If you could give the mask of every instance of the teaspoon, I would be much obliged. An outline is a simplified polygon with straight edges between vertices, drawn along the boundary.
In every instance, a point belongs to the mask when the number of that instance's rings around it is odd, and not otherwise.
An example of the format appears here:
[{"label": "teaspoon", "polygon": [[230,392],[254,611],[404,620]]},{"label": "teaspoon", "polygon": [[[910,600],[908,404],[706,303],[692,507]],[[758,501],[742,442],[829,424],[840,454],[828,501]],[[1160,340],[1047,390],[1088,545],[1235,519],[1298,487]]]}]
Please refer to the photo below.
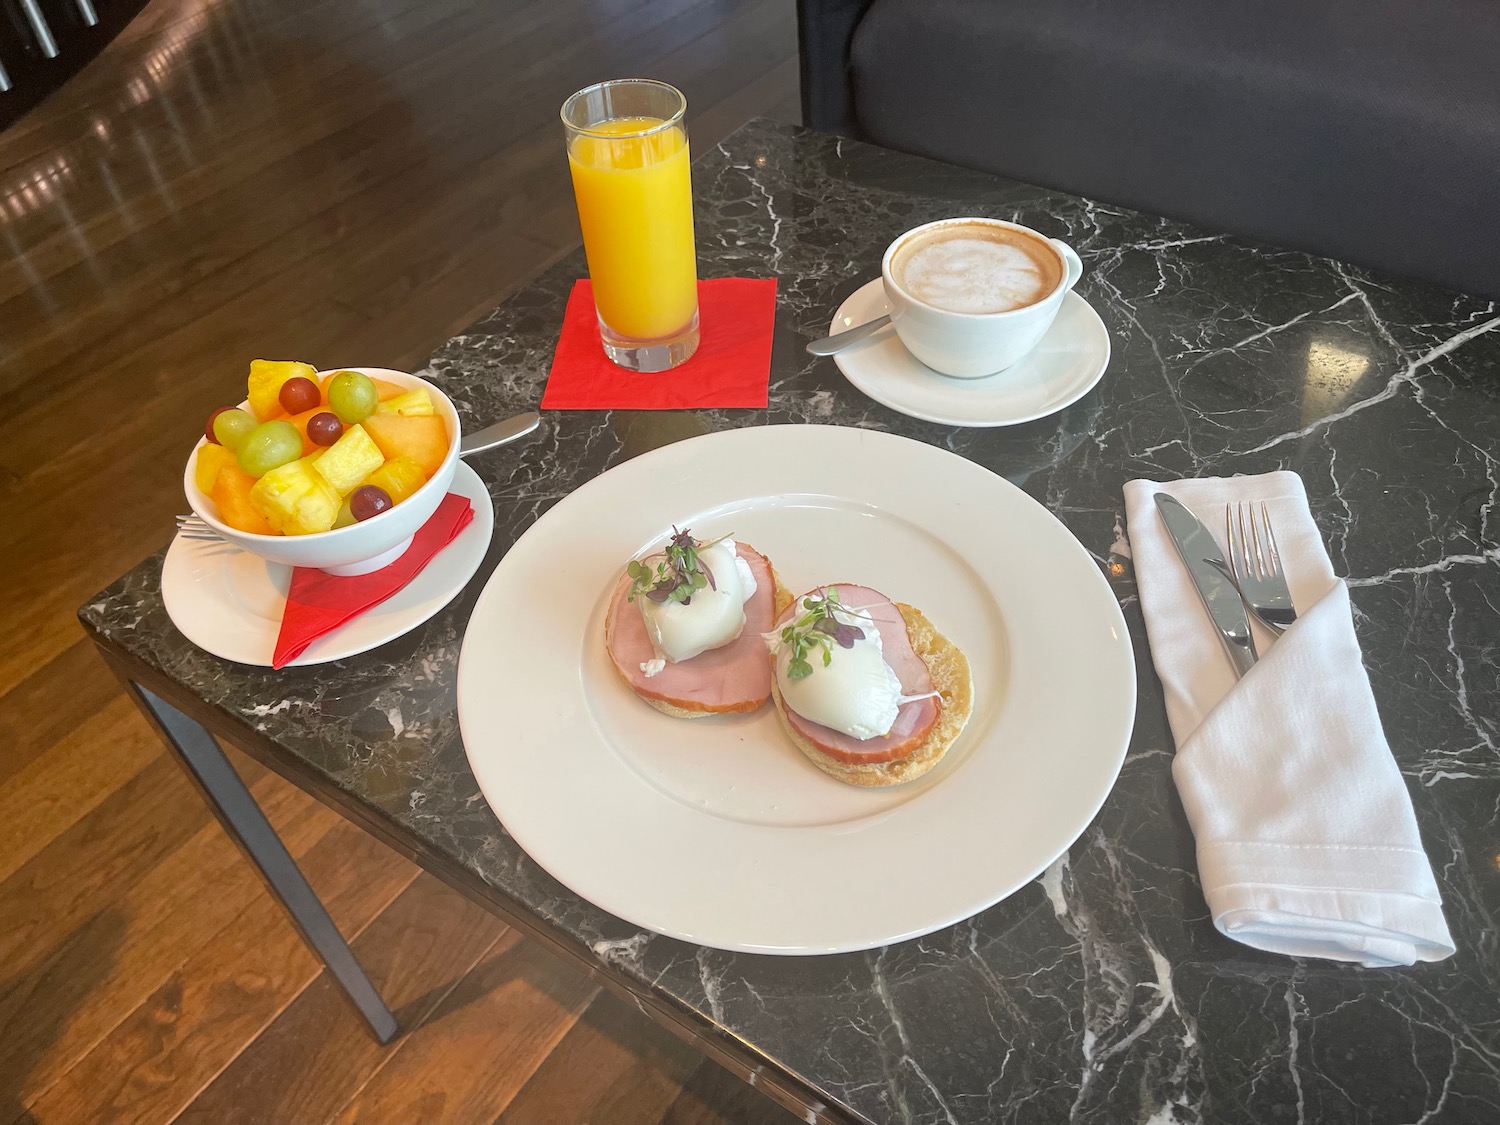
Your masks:
[{"label": "teaspoon", "polygon": [[533,431],[539,425],[540,417],[536,411],[529,411],[504,420],[462,437],[459,452],[461,457],[466,457],[513,441]]},{"label": "teaspoon", "polygon": [[887,314],[851,329],[807,343],[806,350],[811,354],[817,356],[828,356],[865,339],[881,328],[890,323],[891,317]]}]

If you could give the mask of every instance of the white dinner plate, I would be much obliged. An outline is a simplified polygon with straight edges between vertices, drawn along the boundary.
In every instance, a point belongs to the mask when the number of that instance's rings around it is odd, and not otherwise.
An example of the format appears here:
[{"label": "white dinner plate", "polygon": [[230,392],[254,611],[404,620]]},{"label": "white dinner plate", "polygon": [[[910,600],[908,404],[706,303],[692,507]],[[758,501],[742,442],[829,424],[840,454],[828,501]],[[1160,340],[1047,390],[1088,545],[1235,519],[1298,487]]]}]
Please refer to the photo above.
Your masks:
[{"label": "white dinner plate", "polygon": [[[162,572],[162,597],[170,619],[190,642],[218,657],[249,665],[270,667],[293,568],[260,558],[227,544],[190,540],[179,534],[169,548]],[[288,667],[316,665],[356,655],[393,640],[425,622],[462,591],[483,560],[493,534],[494,510],[486,486],[471,468],[459,462],[450,490],[471,500],[475,518],[402,589],[383,602],[310,644]]]},{"label": "white dinner plate", "polygon": [[[718,432],[657,449],[606,472],[564,499],[524,534],[497,567],[473,610],[460,659],[457,704],[465,747],[480,788],[507,830],[539,865],[583,898],[639,926],[694,943],[757,953],[814,954],[869,948],[931,932],[981,911],[1035,878],[1080,835],[1100,808],[1122,764],[1134,716],[1135,673],[1130,642],[1118,605],[1092,558],[1052,515],[1007,481],[949,452],[886,433],[824,426],[777,426]],[[617,577],[631,556],[661,546],[673,523],[707,537],[729,533],[767,555],[794,593],[833,581],[856,581],[917,606],[970,657],[976,692],[973,718],[942,763],[918,781],[881,790],[850,787],[817,770],[784,736],[770,704],[751,714],[680,721],[648,708],[620,680],[603,649],[604,615]]]},{"label": "white dinner plate", "polygon": [[[864,341],[833,355],[836,364],[851,384],[878,402],[909,416],[949,425],[979,427],[1014,425],[1050,415],[1077,401],[1100,381],[1109,363],[1111,348],[1108,332],[1096,311],[1076,292],[1067,293],[1052,326],[1034,350],[1014,366],[999,374],[979,379],[952,378],[933,371],[910,354],[889,325]],[[839,308],[829,327],[830,335],[844,331],[890,312],[880,277],[853,292]]]}]

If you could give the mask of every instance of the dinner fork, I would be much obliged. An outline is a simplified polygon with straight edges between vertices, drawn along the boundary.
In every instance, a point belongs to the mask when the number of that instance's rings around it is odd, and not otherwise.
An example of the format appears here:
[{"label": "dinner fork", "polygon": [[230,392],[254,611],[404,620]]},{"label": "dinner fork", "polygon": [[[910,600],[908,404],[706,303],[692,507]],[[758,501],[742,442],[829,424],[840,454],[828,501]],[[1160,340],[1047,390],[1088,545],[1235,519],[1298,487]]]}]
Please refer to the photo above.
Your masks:
[{"label": "dinner fork", "polygon": [[1261,501],[1257,512],[1255,504],[1243,502],[1226,506],[1226,535],[1234,578],[1243,599],[1257,617],[1278,634],[1296,620],[1297,614],[1290,595],[1266,503]]},{"label": "dinner fork", "polygon": [[199,517],[195,515],[178,515],[176,519],[178,528],[178,534],[183,538],[195,541],[208,542],[223,541],[221,536]]}]

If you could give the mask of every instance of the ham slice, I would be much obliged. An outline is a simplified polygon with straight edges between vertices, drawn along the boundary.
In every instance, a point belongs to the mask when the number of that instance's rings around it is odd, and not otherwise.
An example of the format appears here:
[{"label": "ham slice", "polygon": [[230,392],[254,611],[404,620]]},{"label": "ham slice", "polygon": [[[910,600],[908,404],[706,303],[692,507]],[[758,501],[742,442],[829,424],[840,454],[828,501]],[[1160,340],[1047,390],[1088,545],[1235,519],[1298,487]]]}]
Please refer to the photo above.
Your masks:
[{"label": "ham slice", "polygon": [[729,644],[676,664],[668,662],[658,674],[648,677],[640,666],[656,657],[638,607],[626,599],[631,581],[623,573],[616,586],[606,620],[605,645],[613,665],[630,687],[642,697],[692,711],[723,713],[752,711],[770,698],[771,671],[762,634],[770,630],[774,616],[774,579],[768,559],[740,542],[736,552],[747,563],[756,581],[756,591],[744,605],[746,624],[740,636]]},{"label": "ham slice", "polygon": [[[885,736],[863,740],[805,719],[781,701],[788,722],[796,732],[829,757],[849,765],[871,765],[896,760],[912,752],[924,742],[941,715],[941,701],[934,696],[901,704],[890,732]],[[886,597],[873,589],[849,584],[837,584],[830,588],[837,590],[842,605],[869,615],[880,632],[884,659],[897,675],[904,695],[918,695],[935,690],[927,665],[913,649],[902,614]],[[778,630],[800,613],[803,595],[775,622]],[[821,587],[809,593],[819,594],[831,587]]]}]

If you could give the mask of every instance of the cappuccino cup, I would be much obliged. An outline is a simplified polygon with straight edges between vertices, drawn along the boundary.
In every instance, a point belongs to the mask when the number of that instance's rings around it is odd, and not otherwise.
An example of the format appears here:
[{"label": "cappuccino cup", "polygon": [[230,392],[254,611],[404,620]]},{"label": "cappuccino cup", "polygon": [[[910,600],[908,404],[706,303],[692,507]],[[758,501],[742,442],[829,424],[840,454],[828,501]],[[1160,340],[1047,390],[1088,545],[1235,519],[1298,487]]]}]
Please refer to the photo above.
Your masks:
[{"label": "cappuccino cup", "polygon": [[882,260],[882,278],[894,329],[909,352],[923,364],[944,375],[959,378],[981,378],[1001,372],[1023,359],[1041,340],[1051,326],[1068,291],[1074,287],[1082,273],[1082,261],[1069,245],[1017,224],[989,218],[952,218],[925,224],[904,233],[889,246]]}]

